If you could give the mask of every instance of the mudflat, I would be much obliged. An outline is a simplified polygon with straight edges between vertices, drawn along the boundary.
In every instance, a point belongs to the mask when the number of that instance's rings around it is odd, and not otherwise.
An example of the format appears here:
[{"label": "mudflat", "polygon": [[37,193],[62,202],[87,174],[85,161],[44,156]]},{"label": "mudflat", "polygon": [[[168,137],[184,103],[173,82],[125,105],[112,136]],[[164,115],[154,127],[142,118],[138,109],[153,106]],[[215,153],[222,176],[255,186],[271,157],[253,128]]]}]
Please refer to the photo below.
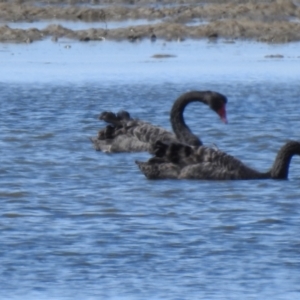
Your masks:
[{"label": "mudflat", "polygon": [[[57,0],[39,1],[31,0],[27,1],[18,0],[14,1],[1,1],[0,9],[0,42],[29,43],[51,37],[54,42],[61,38],[66,38],[83,41],[98,40],[113,40],[117,41],[126,40],[133,42],[146,39],[159,39],[167,41],[190,39],[217,39],[221,38],[229,41],[238,40],[252,40],[270,43],[284,43],[300,40],[300,7],[299,2],[290,0],[262,1],[251,0],[240,1],[218,0],[212,1],[178,0],[173,1],[165,0],[158,1],[150,0],[109,0],[105,1],[97,0],[75,0],[61,1]],[[93,22],[90,28],[78,30],[59,24],[63,21]],[[110,21],[145,20],[136,25],[114,28],[110,28]],[[42,28],[37,28],[36,24],[41,21],[49,21],[53,23]],[[32,26],[25,29],[17,26],[19,22],[29,22]],[[13,21],[16,26],[9,26]],[[99,26],[95,26],[95,22],[99,22]],[[54,19],[58,23],[53,24]]]}]

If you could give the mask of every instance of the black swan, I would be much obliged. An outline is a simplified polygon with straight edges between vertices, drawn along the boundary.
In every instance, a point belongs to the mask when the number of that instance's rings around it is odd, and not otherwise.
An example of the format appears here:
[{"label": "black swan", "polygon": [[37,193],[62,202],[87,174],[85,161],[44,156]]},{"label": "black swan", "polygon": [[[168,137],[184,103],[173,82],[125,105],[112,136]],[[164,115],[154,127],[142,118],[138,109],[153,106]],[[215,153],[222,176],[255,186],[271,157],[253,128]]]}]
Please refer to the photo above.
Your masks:
[{"label": "black swan", "polygon": [[136,162],[143,174],[149,179],[192,179],[215,180],[239,180],[262,179],[287,179],[291,158],[295,155],[300,155],[300,143],[296,141],[289,141],[280,149],[278,153],[271,169],[266,172],[259,172],[247,166],[237,159],[221,151],[203,146],[197,147],[174,143],[168,145],[159,141],[154,144],[152,152],[156,155],[147,161],[149,162]]},{"label": "black swan", "polygon": [[165,143],[179,142],[194,146],[199,146],[203,144],[198,137],[194,135],[186,124],[183,115],[184,110],[189,103],[198,101],[207,105],[218,114],[223,122],[227,124],[226,113],[226,108],[227,98],[223,95],[219,93],[210,91],[192,91],[183,94],[175,101],[171,110],[170,117],[171,123],[174,133],[172,133],[162,128],[137,119],[132,119],[127,111],[122,111],[117,114],[110,112],[103,112],[99,118],[110,124],[105,128],[99,131],[98,136],[91,139],[96,150],[106,152],[131,152],[150,151],[152,144],[159,140]]}]

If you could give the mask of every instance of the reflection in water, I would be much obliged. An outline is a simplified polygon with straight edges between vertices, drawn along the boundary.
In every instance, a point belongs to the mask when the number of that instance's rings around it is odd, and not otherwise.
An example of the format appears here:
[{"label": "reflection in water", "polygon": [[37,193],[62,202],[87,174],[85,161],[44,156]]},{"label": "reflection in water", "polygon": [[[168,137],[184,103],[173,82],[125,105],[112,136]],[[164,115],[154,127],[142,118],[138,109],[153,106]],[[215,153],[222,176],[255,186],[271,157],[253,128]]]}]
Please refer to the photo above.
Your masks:
[{"label": "reflection in water", "polygon": [[222,124],[208,108],[196,104],[186,108],[187,123],[203,140],[206,145],[216,144],[221,149],[240,158],[251,166],[263,171],[270,166],[279,147],[288,139],[299,139],[299,125],[297,78],[293,80],[267,78],[236,83],[224,75],[223,79],[207,81],[203,75],[190,80],[189,75],[178,73],[177,81],[164,81],[159,72],[153,84],[148,81],[130,84],[126,81],[70,82],[77,74],[72,72],[64,82],[20,81],[0,83],[2,126],[0,133],[1,153],[0,182],[1,214],[0,226],[1,262],[1,293],[7,298],[26,299],[97,299],[101,298],[160,299],[224,299],[250,299],[254,298],[289,299],[299,297],[299,242],[297,238],[300,224],[299,207],[300,158],[293,158],[289,181],[216,182],[183,180],[149,181],[137,170],[134,160],[146,160],[150,154],[142,153],[108,155],[94,151],[89,140],[103,125],[96,117],[103,110],[127,109],[134,116],[169,129],[168,113],[173,100],[184,91],[194,89],[209,89],[221,92],[228,96],[228,125]]}]

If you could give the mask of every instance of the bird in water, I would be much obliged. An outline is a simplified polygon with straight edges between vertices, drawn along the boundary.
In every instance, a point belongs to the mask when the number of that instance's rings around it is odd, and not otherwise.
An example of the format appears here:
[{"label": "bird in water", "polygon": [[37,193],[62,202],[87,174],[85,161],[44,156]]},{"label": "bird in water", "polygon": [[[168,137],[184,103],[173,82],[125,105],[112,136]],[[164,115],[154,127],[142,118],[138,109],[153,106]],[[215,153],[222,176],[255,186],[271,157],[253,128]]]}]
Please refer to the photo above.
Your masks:
[{"label": "bird in water", "polygon": [[289,141],[280,149],[270,170],[266,172],[260,172],[249,167],[236,158],[221,151],[203,146],[193,146],[177,143],[166,144],[158,141],[153,145],[152,153],[156,154],[146,162],[135,161],[139,168],[148,179],[186,179],[219,180],[239,180],[262,179],[287,179],[291,160],[294,155],[300,155],[300,143],[297,141]]},{"label": "bird in water", "polygon": [[183,94],[177,98],[173,105],[170,113],[170,117],[173,133],[161,127],[136,119],[132,119],[127,111],[122,111],[116,114],[106,111],[101,113],[99,119],[104,121],[110,124],[98,132],[98,136],[91,139],[95,149],[99,151],[114,153],[115,152],[132,152],[151,151],[152,145],[158,141],[169,144],[178,142],[194,146],[198,146],[202,145],[202,141],[195,135],[192,132],[185,122],[183,114],[186,107],[189,103],[196,102],[200,102],[209,106],[212,110],[216,112],[224,123],[227,123],[226,109],[227,99],[223,94],[211,91],[192,91]]}]

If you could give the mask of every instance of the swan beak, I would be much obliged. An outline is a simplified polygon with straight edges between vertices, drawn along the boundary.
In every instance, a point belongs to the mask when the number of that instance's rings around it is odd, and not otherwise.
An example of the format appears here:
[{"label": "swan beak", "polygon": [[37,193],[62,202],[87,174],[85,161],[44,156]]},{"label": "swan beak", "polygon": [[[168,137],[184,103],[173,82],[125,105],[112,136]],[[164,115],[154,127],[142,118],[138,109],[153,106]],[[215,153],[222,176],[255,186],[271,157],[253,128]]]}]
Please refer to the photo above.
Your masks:
[{"label": "swan beak", "polygon": [[217,112],[221,119],[223,123],[227,124],[228,123],[227,116],[226,112],[225,105],[224,106],[217,111]]},{"label": "swan beak", "polygon": [[228,124],[228,121],[226,117],[221,117],[222,122],[226,124]]}]

